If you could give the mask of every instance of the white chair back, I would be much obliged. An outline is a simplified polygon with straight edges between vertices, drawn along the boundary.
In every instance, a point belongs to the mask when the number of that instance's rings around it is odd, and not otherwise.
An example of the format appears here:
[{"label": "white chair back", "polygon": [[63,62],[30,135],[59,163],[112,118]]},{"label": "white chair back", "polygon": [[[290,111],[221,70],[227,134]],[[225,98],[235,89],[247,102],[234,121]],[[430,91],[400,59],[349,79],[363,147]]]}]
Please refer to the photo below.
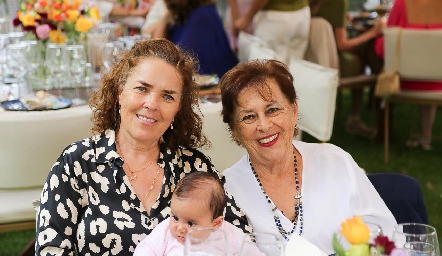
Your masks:
[{"label": "white chair back", "polygon": [[10,112],[0,113],[0,132],[1,136],[0,151],[0,189],[42,187],[52,166],[60,155],[63,149],[71,143],[92,136],[91,130],[92,124],[90,119],[91,115],[91,109],[87,106],[81,106],[62,110],[50,111]]},{"label": "white chair back", "polygon": [[298,114],[299,118],[298,125],[300,129],[308,133],[317,139],[324,142],[329,141],[332,134],[335,111],[337,90],[339,82],[338,70],[322,66],[314,63],[299,59],[291,58],[289,61],[289,68],[294,78],[294,86],[296,90],[298,99]]},{"label": "white chair back", "polygon": [[[441,48],[442,44],[442,29],[428,30],[406,29],[402,29],[402,33],[400,41],[399,63],[398,68],[401,78],[416,80],[433,80],[442,81],[442,67],[441,63],[442,57],[442,52]],[[384,31],[385,71],[389,72],[393,71],[394,65],[397,36],[398,33],[401,28],[393,27],[386,27]]]},{"label": "white chair back", "polygon": [[227,123],[223,123],[221,113],[222,106],[220,102],[218,103],[210,104],[200,104],[199,107],[201,111],[203,120],[203,132],[211,142],[212,146],[210,149],[200,148],[201,151],[210,157],[217,170],[221,172],[235,164],[238,161],[247,153],[245,149],[237,145],[231,138]]},{"label": "white chair back", "polygon": [[240,62],[248,61],[255,59],[276,59],[276,53],[268,47],[264,41],[257,37],[242,31],[241,31],[238,37],[238,58]]}]

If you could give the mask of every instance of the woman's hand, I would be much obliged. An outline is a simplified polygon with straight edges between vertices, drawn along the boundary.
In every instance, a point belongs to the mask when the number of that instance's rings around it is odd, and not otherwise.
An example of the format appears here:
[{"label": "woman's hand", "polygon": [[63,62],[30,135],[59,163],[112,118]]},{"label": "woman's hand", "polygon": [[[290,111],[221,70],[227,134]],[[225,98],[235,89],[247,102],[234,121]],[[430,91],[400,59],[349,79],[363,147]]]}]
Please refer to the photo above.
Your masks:
[{"label": "woman's hand", "polygon": [[383,28],[384,28],[386,23],[384,18],[379,18],[381,19],[378,19],[374,26],[371,30],[371,31],[373,34],[373,38],[374,38],[381,35],[383,32]]}]

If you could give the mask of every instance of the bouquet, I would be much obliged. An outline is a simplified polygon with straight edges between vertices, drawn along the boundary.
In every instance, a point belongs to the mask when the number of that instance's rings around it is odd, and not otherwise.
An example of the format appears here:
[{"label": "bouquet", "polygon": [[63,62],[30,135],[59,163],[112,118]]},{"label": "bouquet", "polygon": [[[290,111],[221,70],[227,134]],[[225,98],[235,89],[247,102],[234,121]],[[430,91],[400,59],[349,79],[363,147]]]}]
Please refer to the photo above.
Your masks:
[{"label": "bouquet", "polygon": [[55,43],[64,43],[67,39],[78,40],[81,34],[87,33],[100,19],[100,15],[97,7],[84,6],[81,0],[26,0],[21,3],[15,19],[13,21],[14,27],[21,26],[22,30],[34,33],[37,39],[45,41],[49,40]]},{"label": "bouquet", "polygon": [[368,256],[374,255],[405,256],[409,255],[404,251],[395,247],[395,244],[391,241],[386,236],[380,235],[374,238],[374,243],[372,244],[369,243],[370,237],[370,231],[368,227],[362,220],[360,216],[355,217],[351,218],[342,223],[340,234],[351,244],[350,249],[346,252],[340,243],[338,238],[336,234],[334,234],[333,239],[333,247],[336,252],[336,255],[341,256]]}]

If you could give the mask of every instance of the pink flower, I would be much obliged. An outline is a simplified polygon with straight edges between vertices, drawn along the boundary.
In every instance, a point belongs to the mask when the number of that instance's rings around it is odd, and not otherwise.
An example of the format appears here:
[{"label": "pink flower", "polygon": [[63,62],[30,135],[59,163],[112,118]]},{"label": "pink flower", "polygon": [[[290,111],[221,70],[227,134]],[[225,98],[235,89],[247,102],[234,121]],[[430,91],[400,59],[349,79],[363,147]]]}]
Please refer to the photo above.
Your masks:
[{"label": "pink flower", "polygon": [[48,38],[50,30],[51,30],[49,26],[50,25],[44,24],[42,25],[38,25],[36,28],[36,34],[39,39],[44,39]]}]

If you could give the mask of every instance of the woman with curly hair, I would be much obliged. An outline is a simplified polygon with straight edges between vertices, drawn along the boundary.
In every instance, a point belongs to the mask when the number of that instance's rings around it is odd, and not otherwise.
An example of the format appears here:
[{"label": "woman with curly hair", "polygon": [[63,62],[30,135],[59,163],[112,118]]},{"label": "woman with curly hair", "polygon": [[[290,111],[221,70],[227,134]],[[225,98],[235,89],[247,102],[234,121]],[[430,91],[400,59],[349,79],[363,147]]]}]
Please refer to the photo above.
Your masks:
[{"label": "woman with curly hair", "polygon": [[238,62],[237,58],[232,50],[224,27],[221,19],[217,11],[214,0],[164,0],[167,10],[166,15],[149,29],[145,30],[144,33],[151,34],[153,38],[166,38],[182,48],[192,51],[199,61],[199,68],[198,72],[201,74],[216,74],[220,77],[226,72],[235,66]]},{"label": "woman with curly hair", "polygon": [[[162,39],[137,42],[132,49],[124,54],[120,62],[114,65],[102,79],[98,91],[93,94],[89,103],[92,109],[95,136],[73,143],[65,149],[52,168],[42,192],[37,223],[36,255],[131,255],[138,243],[151,232],[158,223],[169,217],[171,197],[177,183],[183,176],[196,171],[206,171],[218,174],[211,162],[206,156],[194,148],[202,146],[208,142],[201,131],[202,120],[193,110],[197,100],[197,86],[192,78],[195,73],[195,64],[191,56],[183,52],[169,41]],[[246,219],[230,196],[225,218],[244,230],[250,230]]]}]

